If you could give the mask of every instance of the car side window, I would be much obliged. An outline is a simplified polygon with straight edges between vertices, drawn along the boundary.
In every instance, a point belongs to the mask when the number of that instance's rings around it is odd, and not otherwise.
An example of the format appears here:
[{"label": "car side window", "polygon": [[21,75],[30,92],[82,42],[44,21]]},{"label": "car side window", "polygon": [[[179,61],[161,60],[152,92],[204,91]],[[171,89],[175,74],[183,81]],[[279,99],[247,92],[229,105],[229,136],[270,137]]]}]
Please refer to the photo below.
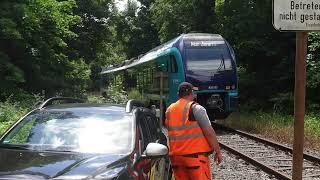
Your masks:
[{"label": "car side window", "polygon": [[148,125],[149,129],[151,133],[151,138],[152,142],[156,142],[159,138],[159,130],[161,130],[157,127],[157,123],[156,118],[150,115],[147,115],[146,117],[146,121]]},{"label": "car side window", "polygon": [[143,152],[145,150],[147,145],[151,142],[152,142],[151,133],[147,124],[146,121],[145,117],[144,117],[140,119],[139,125],[142,138],[142,148]]}]

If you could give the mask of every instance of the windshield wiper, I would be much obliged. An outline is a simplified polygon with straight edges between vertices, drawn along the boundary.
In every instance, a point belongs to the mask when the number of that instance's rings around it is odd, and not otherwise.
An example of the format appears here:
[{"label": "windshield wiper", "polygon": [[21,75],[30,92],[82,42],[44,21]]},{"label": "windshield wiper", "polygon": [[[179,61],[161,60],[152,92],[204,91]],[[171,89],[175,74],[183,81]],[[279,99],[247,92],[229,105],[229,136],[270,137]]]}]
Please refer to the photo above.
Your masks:
[{"label": "windshield wiper", "polygon": [[6,144],[0,144],[0,148],[14,149],[23,150],[30,150],[31,148],[27,145],[20,145]]},{"label": "windshield wiper", "polygon": [[226,69],[225,64],[225,60],[222,54],[221,55],[221,62],[217,70],[218,72],[221,71],[222,67],[224,67],[223,71],[227,70]]},{"label": "windshield wiper", "polygon": [[69,150],[65,150],[53,149],[44,149],[40,151],[47,152],[77,152],[75,151]]}]

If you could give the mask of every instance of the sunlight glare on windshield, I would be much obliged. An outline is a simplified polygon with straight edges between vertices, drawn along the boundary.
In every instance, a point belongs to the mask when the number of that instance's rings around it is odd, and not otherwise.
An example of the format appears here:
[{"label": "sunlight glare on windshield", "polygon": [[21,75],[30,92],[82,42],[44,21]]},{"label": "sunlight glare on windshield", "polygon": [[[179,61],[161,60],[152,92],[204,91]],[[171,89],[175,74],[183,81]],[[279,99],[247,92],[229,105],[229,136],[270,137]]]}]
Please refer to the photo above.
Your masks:
[{"label": "sunlight glare on windshield", "polygon": [[83,152],[94,152],[98,153],[109,152],[116,152],[120,151],[129,145],[130,143],[131,132],[129,127],[128,120],[124,119],[119,120],[115,121],[107,121],[96,119],[85,119],[80,122],[82,123],[81,128],[78,129],[78,139],[79,147],[78,151]]}]

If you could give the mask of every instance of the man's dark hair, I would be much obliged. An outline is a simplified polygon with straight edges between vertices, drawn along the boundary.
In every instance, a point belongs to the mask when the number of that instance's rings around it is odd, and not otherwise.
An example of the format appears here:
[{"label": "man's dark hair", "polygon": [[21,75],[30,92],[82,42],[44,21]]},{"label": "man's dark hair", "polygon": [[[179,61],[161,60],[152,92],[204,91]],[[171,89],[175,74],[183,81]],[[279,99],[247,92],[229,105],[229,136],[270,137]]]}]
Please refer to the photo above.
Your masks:
[{"label": "man's dark hair", "polygon": [[186,82],[182,82],[179,86],[178,90],[178,94],[179,98],[182,98],[187,96],[191,94],[193,89],[193,85],[190,83]]}]

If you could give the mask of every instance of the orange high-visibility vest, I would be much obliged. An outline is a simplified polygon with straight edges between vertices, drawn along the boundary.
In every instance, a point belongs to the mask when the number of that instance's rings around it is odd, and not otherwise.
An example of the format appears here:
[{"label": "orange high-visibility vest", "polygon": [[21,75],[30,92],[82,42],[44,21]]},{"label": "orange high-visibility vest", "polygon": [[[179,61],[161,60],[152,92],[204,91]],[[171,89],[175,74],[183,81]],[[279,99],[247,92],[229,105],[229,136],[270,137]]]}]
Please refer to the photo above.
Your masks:
[{"label": "orange high-visibility vest", "polygon": [[212,151],[212,149],[205,138],[201,129],[197,121],[189,121],[189,112],[191,108],[193,101],[188,101],[182,98],[176,102],[170,105],[166,112],[166,119],[165,124],[168,130],[169,148],[169,155],[173,156],[176,155],[183,155],[200,153],[204,153]]}]

